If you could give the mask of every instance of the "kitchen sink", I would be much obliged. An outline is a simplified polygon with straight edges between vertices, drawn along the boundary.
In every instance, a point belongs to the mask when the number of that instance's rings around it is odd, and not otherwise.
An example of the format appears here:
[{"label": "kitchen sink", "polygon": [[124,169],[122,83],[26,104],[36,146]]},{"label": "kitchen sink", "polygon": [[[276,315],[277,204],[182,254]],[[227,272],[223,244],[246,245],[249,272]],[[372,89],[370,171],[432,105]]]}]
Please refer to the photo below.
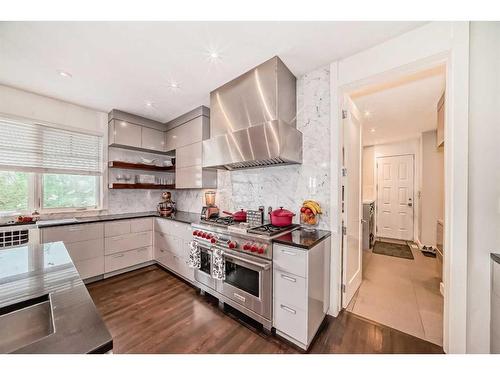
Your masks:
[{"label": "kitchen sink", "polygon": [[0,308],[0,353],[9,353],[28,345],[52,334],[55,332],[53,318],[50,296],[47,294],[42,296],[27,300],[11,305]]}]

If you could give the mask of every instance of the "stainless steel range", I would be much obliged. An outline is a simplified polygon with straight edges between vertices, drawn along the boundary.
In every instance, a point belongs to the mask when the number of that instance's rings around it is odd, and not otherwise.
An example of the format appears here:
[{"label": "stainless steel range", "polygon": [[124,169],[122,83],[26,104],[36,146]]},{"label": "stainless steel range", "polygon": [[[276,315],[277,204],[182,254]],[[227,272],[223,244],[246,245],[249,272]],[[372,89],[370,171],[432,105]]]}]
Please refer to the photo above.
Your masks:
[{"label": "stainless steel range", "polygon": [[[270,330],[272,326],[272,239],[277,236],[295,230],[300,225],[293,225],[283,228],[266,225],[254,228],[248,228],[244,225],[235,223],[230,217],[204,219],[198,224],[193,224],[193,239],[198,242],[201,252],[201,267],[195,271],[195,278],[198,282],[201,289],[218,297],[220,301],[228,304],[261,323],[265,329]],[[212,277],[212,253],[216,248],[223,249],[225,261],[225,280],[217,280]]]}]

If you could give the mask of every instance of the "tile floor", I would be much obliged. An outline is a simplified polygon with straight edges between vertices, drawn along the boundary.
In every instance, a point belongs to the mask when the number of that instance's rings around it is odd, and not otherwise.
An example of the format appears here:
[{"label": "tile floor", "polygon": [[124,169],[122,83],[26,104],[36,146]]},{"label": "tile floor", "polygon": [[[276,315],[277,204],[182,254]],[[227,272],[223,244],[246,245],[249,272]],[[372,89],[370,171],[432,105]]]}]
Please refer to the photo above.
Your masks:
[{"label": "tile floor", "polygon": [[348,311],[436,344],[442,346],[443,314],[443,299],[439,289],[440,282],[435,258],[425,257],[414,243],[411,247],[415,259],[411,260],[383,255],[375,254],[370,251],[363,251],[363,282],[347,308]]}]

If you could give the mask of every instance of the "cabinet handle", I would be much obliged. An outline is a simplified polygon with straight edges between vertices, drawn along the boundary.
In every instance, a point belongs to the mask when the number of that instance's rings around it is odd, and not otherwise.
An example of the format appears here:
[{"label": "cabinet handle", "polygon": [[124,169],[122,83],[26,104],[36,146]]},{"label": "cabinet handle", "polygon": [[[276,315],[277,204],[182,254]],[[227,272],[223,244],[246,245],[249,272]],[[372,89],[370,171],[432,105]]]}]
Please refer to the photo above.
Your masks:
[{"label": "cabinet handle", "polygon": [[68,230],[72,232],[77,231],[79,231],[83,229],[81,226],[70,226]]},{"label": "cabinet handle", "polygon": [[294,283],[296,282],[296,278],[291,277],[283,274],[281,274],[281,278],[282,278],[291,282],[295,282]]},{"label": "cabinet handle", "polygon": [[290,313],[295,314],[296,314],[296,310],[293,309],[289,307],[282,304],[279,306],[284,310]]},{"label": "cabinet handle", "polygon": [[283,254],[294,256],[298,255],[297,254],[293,252],[285,250],[281,250]]},{"label": "cabinet handle", "polygon": [[241,301],[244,302],[246,301],[246,298],[236,293],[233,293],[234,297],[235,297]]},{"label": "cabinet handle", "polygon": [[119,258],[124,257],[124,254],[116,254],[118,255],[114,255],[111,257],[115,258]]}]

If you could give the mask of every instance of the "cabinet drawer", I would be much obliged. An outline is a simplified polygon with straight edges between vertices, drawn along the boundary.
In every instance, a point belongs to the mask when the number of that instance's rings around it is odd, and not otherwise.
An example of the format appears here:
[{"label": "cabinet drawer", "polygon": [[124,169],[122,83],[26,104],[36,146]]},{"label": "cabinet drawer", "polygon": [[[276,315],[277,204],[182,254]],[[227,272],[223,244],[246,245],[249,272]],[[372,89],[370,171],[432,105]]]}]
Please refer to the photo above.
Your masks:
[{"label": "cabinet drawer", "polygon": [[143,232],[148,231],[152,231],[152,218],[142,218],[140,219],[134,219],[130,221],[130,229],[132,233]]},{"label": "cabinet drawer", "polygon": [[202,142],[198,142],[193,144],[181,147],[176,150],[176,167],[179,168],[194,166],[202,166]]},{"label": "cabinet drawer", "polygon": [[142,139],[141,146],[143,149],[160,151],[164,151],[165,147],[165,143],[164,132],[154,129],[146,127],[142,127],[141,132],[142,130]]},{"label": "cabinet drawer", "polygon": [[172,270],[181,276],[189,280],[193,281],[194,279],[194,269],[190,268],[186,263],[186,259],[173,254],[172,257],[173,258],[172,265]]},{"label": "cabinet drawer", "polygon": [[148,232],[134,233],[126,234],[121,236],[111,237],[105,238],[105,253],[106,255],[138,248],[152,245],[152,232]]},{"label": "cabinet drawer", "polygon": [[132,266],[142,263],[146,262],[152,259],[152,248],[149,246],[136,249],[122,252],[105,256],[105,272],[107,273]]},{"label": "cabinet drawer", "polygon": [[302,343],[307,344],[307,316],[304,310],[297,308],[275,298],[274,309],[274,327],[280,331]]},{"label": "cabinet drawer", "polygon": [[180,250],[181,246],[181,240],[174,236],[168,234],[156,232],[155,235],[155,248],[157,248],[168,251],[175,254],[182,255],[182,251]]},{"label": "cabinet drawer", "polygon": [[103,238],[104,234],[104,228],[102,223],[95,224],[85,224],[67,225],[42,229],[42,239],[43,243],[62,241],[66,243],[78,242],[95,239]]},{"label": "cabinet drawer", "polygon": [[296,248],[277,244],[273,246],[273,262],[274,268],[284,271],[291,274],[303,277],[307,277],[307,252]]},{"label": "cabinet drawer", "polygon": [[156,218],[155,221],[154,226],[154,230],[155,232],[159,232],[167,234],[172,234],[175,232],[174,225],[175,222],[173,220],[158,218]]},{"label": "cabinet drawer", "polygon": [[299,308],[303,310],[307,310],[307,288],[306,279],[298,276],[275,269],[274,272],[274,294],[276,298],[283,302],[296,308]]},{"label": "cabinet drawer", "polygon": [[159,232],[173,235],[180,238],[183,238],[190,241],[192,238],[192,229],[190,224],[174,221],[169,219],[155,218],[154,228],[155,232]]},{"label": "cabinet drawer", "polygon": [[130,233],[131,229],[130,221],[128,220],[116,220],[118,221],[113,221],[104,223],[104,229],[105,237],[112,237]]},{"label": "cabinet drawer", "polygon": [[80,261],[104,256],[104,242],[102,238],[100,239],[96,239],[71,243],[66,243],[65,245],[71,258],[74,263]]},{"label": "cabinet drawer", "polygon": [[96,276],[104,274],[104,256],[100,256],[95,258],[87,259],[74,262],[76,268],[79,273],[81,279],[85,279]]},{"label": "cabinet drawer", "polygon": [[155,250],[155,259],[168,269],[189,280],[194,282],[194,269],[190,268],[186,263],[186,259],[181,257],[166,250],[160,249]]}]

